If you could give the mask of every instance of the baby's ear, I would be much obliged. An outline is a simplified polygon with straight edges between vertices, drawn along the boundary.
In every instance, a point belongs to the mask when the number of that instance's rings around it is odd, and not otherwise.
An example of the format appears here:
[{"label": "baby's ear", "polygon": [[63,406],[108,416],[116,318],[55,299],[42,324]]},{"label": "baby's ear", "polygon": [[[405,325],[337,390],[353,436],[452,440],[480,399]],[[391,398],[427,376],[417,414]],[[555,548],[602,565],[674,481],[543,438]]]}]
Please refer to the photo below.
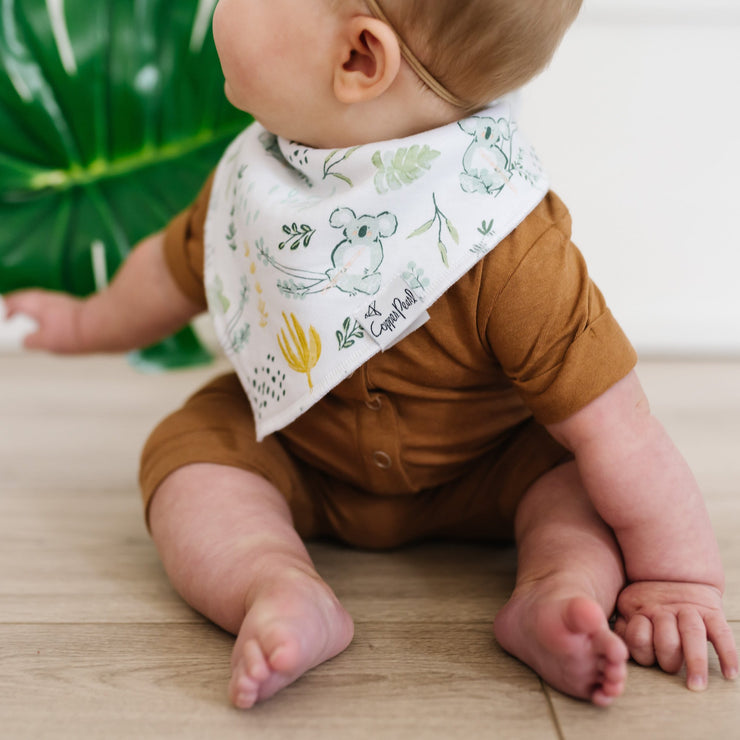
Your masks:
[{"label": "baby's ear", "polygon": [[400,47],[394,31],[385,23],[371,16],[359,15],[352,18],[347,22],[342,40],[342,53],[335,68],[334,81],[334,91],[337,98],[342,103],[349,104],[371,100],[380,96],[391,86],[399,73],[401,62]]}]

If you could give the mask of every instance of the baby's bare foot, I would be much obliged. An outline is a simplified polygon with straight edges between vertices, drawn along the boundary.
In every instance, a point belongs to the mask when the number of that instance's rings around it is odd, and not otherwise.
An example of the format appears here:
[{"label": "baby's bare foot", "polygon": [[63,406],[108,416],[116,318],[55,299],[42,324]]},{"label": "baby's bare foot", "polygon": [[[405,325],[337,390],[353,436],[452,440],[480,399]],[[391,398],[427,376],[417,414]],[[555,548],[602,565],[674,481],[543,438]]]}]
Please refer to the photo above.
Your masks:
[{"label": "baby's bare foot", "polygon": [[229,696],[235,706],[246,709],[252,707],[256,702],[269,698],[312,668],[334,657],[348,646],[353,636],[353,624],[350,616],[339,603],[329,588],[315,576],[300,572],[292,572],[280,578],[266,580],[265,584],[254,589],[232,653],[232,675],[229,687]]},{"label": "baby's bare foot", "polygon": [[621,639],[610,630],[607,619],[601,607],[594,601],[583,596],[574,596],[572,590],[557,589],[541,584],[518,590],[497,616],[494,625],[495,634],[502,647],[531,667],[538,675],[555,688],[577,698],[587,699],[600,706],[607,706],[623,692],[626,676],[627,648]]}]

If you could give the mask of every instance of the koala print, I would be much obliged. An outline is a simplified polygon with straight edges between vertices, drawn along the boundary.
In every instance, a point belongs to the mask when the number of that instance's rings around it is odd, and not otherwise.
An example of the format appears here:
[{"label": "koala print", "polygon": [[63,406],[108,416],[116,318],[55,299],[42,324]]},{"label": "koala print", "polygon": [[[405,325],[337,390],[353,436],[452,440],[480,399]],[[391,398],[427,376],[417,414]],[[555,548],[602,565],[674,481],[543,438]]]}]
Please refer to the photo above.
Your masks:
[{"label": "koala print", "polygon": [[336,229],[342,229],[345,238],[334,247],[331,254],[331,267],[322,273],[290,266],[277,261],[264,246],[258,246],[259,258],[293,280],[278,281],[277,288],[286,296],[301,298],[311,294],[322,293],[333,287],[353,296],[359,293],[373,295],[379,290],[382,280],[379,269],[384,257],[381,239],[392,236],[397,231],[397,219],[393,214],[383,212],[375,216],[365,215],[358,217],[351,208],[335,208],[329,219],[329,224]]},{"label": "koala print", "polygon": [[473,117],[462,121],[458,124],[463,131],[473,138],[463,157],[463,171],[460,175],[460,181],[463,191],[471,193],[497,194],[509,183],[512,174],[511,151],[511,140],[512,134],[508,120],[504,118],[495,119],[490,117]]},{"label": "koala print", "polygon": [[392,214],[384,212],[376,216],[365,215],[358,217],[351,208],[338,208],[331,214],[330,223],[332,227],[343,230],[344,238],[334,249],[331,256],[333,266],[326,274],[333,284],[342,291],[352,294],[361,293],[369,295],[375,294],[379,289],[382,277],[378,270],[383,261],[384,256],[381,238],[391,237],[397,231],[397,218]]}]

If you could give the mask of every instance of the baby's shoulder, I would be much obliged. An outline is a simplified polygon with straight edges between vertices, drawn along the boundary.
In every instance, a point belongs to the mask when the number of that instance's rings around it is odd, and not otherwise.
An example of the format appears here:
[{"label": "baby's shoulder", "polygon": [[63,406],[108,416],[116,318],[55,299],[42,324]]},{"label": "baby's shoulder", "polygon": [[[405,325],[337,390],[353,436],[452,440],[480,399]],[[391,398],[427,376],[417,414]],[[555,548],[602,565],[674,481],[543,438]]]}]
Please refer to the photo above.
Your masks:
[{"label": "baby's shoulder", "polygon": [[487,287],[487,291],[500,292],[515,274],[520,274],[532,270],[536,272],[553,267],[553,262],[568,261],[571,251],[577,251],[571,240],[571,218],[568,209],[556,194],[550,191],[522,222],[489,253],[485,256],[477,266],[478,278],[482,288]]}]

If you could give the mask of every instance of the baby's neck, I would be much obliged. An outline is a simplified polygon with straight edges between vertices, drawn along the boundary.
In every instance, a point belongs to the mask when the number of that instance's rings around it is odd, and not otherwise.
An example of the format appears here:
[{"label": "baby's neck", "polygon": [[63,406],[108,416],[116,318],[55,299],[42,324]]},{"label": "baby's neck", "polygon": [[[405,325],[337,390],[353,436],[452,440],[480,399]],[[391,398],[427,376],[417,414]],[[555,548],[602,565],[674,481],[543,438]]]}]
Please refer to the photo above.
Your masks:
[{"label": "baby's neck", "polygon": [[306,120],[306,129],[297,135],[275,130],[271,132],[314,148],[323,149],[347,148],[371,143],[403,138],[452,123],[464,117],[464,112],[446,103],[422,86],[412,73],[405,80],[401,81],[379,98],[351,105],[337,105],[324,113],[313,125]]}]

